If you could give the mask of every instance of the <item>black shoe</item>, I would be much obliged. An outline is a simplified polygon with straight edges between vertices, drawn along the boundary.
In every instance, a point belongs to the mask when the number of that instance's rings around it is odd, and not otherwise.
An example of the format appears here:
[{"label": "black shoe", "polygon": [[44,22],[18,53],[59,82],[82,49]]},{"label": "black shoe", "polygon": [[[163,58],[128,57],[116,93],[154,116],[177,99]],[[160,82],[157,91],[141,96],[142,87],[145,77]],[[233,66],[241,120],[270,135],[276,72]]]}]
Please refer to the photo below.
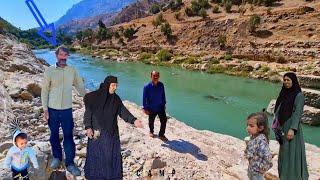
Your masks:
[{"label": "black shoe", "polygon": [[160,139],[165,142],[169,140],[163,135],[158,137],[160,138],[158,139]]}]

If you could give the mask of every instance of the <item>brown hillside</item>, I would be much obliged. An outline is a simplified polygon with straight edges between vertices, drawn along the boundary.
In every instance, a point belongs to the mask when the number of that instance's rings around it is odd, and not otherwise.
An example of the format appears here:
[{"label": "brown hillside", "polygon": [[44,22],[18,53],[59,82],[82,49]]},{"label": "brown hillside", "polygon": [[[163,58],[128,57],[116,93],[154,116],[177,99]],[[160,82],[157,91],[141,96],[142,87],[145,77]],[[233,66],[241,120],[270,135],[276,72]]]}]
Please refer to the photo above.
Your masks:
[{"label": "brown hillside", "polygon": [[[133,27],[140,30],[135,34],[136,38],[130,41],[126,42],[126,48],[133,50],[157,50],[163,48],[172,49],[175,54],[214,55],[229,53],[236,57],[244,58],[263,61],[279,61],[282,57],[290,61],[313,60],[319,55],[320,41],[320,1],[307,2],[300,0],[284,0],[279,2],[271,8],[271,14],[267,14],[268,7],[246,5],[242,7],[246,10],[244,14],[238,13],[240,6],[232,6],[232,13],[226,13],[223,7],[219,7],[221,13],[214,14],[211,9],[215,4],[211,3],[212,7],[207,10],[208,17],[204,19],[199,16],[189,17],[185,15],[185,8],[190,6],[190,1],[184,1],[184,5],[180,11],[180,17],[178,21],[174,16],[176,12],[171,11],[170,9],[162,13],[171,26],[173,33],[173,40],[168,40],[161,32],[160,27],[156,28],[152,25],[152,21],[157,15],[134,20],[128,23],[121,24],[113,27],[117,29],[120,27]],[[257,28],[255,33],[249,33],[247,26],[250,18],[254,14],[258,14],[261,18],[261,23]],[[218,42],[219,35],[226,35],[226,47],[221,49]]]}]

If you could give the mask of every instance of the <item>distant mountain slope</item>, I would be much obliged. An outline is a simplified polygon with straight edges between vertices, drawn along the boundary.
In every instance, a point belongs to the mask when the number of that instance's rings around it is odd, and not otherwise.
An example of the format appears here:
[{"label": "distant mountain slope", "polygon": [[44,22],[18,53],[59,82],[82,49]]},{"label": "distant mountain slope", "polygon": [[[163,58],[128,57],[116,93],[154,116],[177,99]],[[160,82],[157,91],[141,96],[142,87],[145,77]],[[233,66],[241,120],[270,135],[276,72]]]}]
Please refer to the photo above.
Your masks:
[{"label": "distant mountain slope", "polygon": [[103,14],[110,13],[114,13],[119,11],[123,8],[137,1],[135,0],[115,0],[117,1],[109,0],[84,0],[74,5],[72,8],[68,10],[66,14],[63,16],[55,23],[57,27],[73,20],[78,20],[80,19],[94,17]]},{"label": "distant mountain slope", "polygon": [[138,0],[138,1],[129,5],[124,8],[119,12],[113,12],[100,14],[96,16],[79,19],[72,20],[67,23],[64,24],[59,26],[59,29],[68,34],[73,34],[78,31],[89,28],[96,28],[98,24],[98,21],[101,20],[108,26],[121,23],[128,22],[132,20],[145,17],[149,15],[150,15],[149,10],[152,4],[156,3],[161,4],[165,4],[170,0]]},{"label": "distant mountain slope", "polygon": [[94,17],[77,20],[73,20],[70,22],[66,23],[63,25],[59,26],[59,30],[67,34],[74,34],[78,31],[89,28],[94,29],[98,26],[99,19],[100,20],[101,20],[107,25],[111,24],[116,14],[114,13],[108,13],[106,14],[102,14]]},{"label": "distant mountain slope", "polygon": [[114,21],[115,24],[127,22],[129,22],[132,20],[142,18],[147,16],[150,15],[149,11],[152,4],[156,3],[160,4],[164,4],[168,2],[170,0],[139,0],[139,1],[130,5],[125,8],[120,12],[118,14],[115,18]]}]

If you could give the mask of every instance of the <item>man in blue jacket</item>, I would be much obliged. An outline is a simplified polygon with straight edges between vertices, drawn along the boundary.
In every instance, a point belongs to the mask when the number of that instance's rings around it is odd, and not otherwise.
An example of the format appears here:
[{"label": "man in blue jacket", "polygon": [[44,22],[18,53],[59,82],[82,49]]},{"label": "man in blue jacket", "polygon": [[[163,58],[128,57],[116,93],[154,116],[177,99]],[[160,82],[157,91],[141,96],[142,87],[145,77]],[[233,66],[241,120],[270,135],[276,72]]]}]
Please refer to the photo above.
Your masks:
[{"label": "man in blue jacket", "polygon": [[168,139],[164,136],[165,132],[167,120],[165,109],[166,102],[165,91],[163,83],[159,81],[160,75],[160,73],[156,71],[152,71],[151,74],[151,82],[147,83],[144,87],[143,94],[143,107],[144,111],[148,116],[149,114],[149,119],[150,137],[155,137],[154,132],[154,122],[157,115],[159,116],[161,124],[159,135],[159,138],[163,141],[167,141]]}]

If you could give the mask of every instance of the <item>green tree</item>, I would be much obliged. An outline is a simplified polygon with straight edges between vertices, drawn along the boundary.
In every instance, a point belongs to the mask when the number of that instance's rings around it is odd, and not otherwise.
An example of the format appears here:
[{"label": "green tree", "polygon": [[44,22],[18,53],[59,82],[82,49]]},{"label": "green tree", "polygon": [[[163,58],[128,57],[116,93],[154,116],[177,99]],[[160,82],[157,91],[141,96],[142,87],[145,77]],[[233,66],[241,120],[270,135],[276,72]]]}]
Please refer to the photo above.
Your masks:
[{"label": "green tree", "polygon": [[4,22],[0,21],[0,32],[1,34],[5,32],[5,27],[6,27]]},{"label": "green tree", "polygon": [[219,6],[217,5],[216,4],[213,8],[212,12],[215,13],[219,13],[220,11],[219,10]]},{"label": "green tree", "polygon": [[97,38],[99,42],[104,41],[110,39],[112,39],[112,31],[110,29],[102,28],[100,29],[99,30],[97,36]]},{"label": "green tree", "polygon": [[57,33],[57,36],[56,37],[58,42],[62,44],[69,45],[72,43],[72,37],[67,35],[66,36],[66,32],[63,32],[60,28]]},{"label": "green tree", "polygon": [[75,37],[76,35],[76,39],[78,39],[81,43],[83,39],[83,32],[81,31],[77,31]]},{"label": "green tree", "polygon": [[121,36],[118,41],[119,44],[124,45],[125,45],[124,40]]},{"label": "green tree", "polygon": [[197,2],[199,1],[193,0],[191,2],[191,9],[193,13],[194,14],[198,14],[199,10],[200,12],[201,7],[199,3]]},{"label": "green tree", "polygon": [[176,12],[174,15],[174,16],[176,20],[180,20],[180,12]]},{"label": "green tree", "polygon": [[210,6],[209,2],[207,1],[209,0],[198,0],[198,3],[201,8],[208,9]]},{"label": "green tree", "polygon": [[257,27],[261,22],[261,20],[260,16],[256,15],[258,14],[253,14],[255,15],[252,15],[249,21],[249,22],[248,26],[249,30],[250,33],[255,32],[255,31]]},{"label": "green tree", "polygon": [[263,4],[268,7],[273,5],[275,1],[276,0],[264,0]]},{"label": "green tree", "polygon": [[160,12],[160,8],[159,4],[155,3],[153,3],[150,8],[149,12],[153,14],[156,14]]},{"label": "green tree", "polygon": [[232,4],[235,5],[236,5],[238,6],[242,4],[242,0],[232,0]]},{"label": "green tree", "polygon": [[120,35],[118,31],[115,31],[114,33],[114,37],[118,39],[120,38]]},{"label": "green tree", "polygon": [[99,28],[103,29],[101,28],[106,29],[106,27],[104,23],[103,24],[102,20],[99,20],[98,24]]},{"label": "green tree", "polygon": [[94,37],[94,33],[92,29],[88,28],[84,30],[83,33],[83,37],[84,39],[90,41],[88,42],[92,42]]},{"label": "green tree", "polygon": [[232,5],[232,1],[230,0],[226,0],[224,6],[227,13],[230,13],[231,11]]},{"label": "green tree", "polygon": [[123,35],[124,33],[124,37],[126,37],[128,39],[132,39],[133,38],[135,33],[136,33],[136,29],[135,31],[132,27],[125,29]]},{"label": "green tree", "polygon": [[162,50],[158,51],[156,55],[159,60],[162,61],[169,61],[171,59],[172,55],[169,51],[165,49],[160,49]]},{"label": "green tree", "polygon": [[189,17],[194,16],[194,14],[191,8],[190,7],[186,7],[185,10],[185,14]]},{"label": "green tree", "polygon": [[175,11],[181,9],[181,7],[183,4],[182,0],[171,0],[170,2],[169,0],[168,6],[171,10]]},{"label": "green tree", "polygon": [[170,39],[172,35],[172,30],[170,24],[167,22],[165,23],[161,26],[161,32],[168,38],[166,39]]},{"label": "green tree", "polygon": [[160,14],[156,16],[156,17],[152,22],[152,23],[156,28],[162,24],[163,22],[167,22],[166,21],[163,17],[163,15],[161,12]]},{"label": "green tree", "polygon": [[211,3],[215,3],[219,4],[222,3],[222,0],[211,0]]},{"label": "green tree", "polygon": [[259,6],[263,5],[268,7],[273,5],[276,0],[246,0],[247,3],[252,4],[259,5]]},{"label": "green tree", "polygon": [[203,18],[205,19],[208,15],[205,9],[203,8],[199,11],[199,15]]},{"label": "green tree", "polygon": [[226,44],[226,36],[224,35],[219,35],[218,40],[218,41],[220,48],[224,48]]}]

